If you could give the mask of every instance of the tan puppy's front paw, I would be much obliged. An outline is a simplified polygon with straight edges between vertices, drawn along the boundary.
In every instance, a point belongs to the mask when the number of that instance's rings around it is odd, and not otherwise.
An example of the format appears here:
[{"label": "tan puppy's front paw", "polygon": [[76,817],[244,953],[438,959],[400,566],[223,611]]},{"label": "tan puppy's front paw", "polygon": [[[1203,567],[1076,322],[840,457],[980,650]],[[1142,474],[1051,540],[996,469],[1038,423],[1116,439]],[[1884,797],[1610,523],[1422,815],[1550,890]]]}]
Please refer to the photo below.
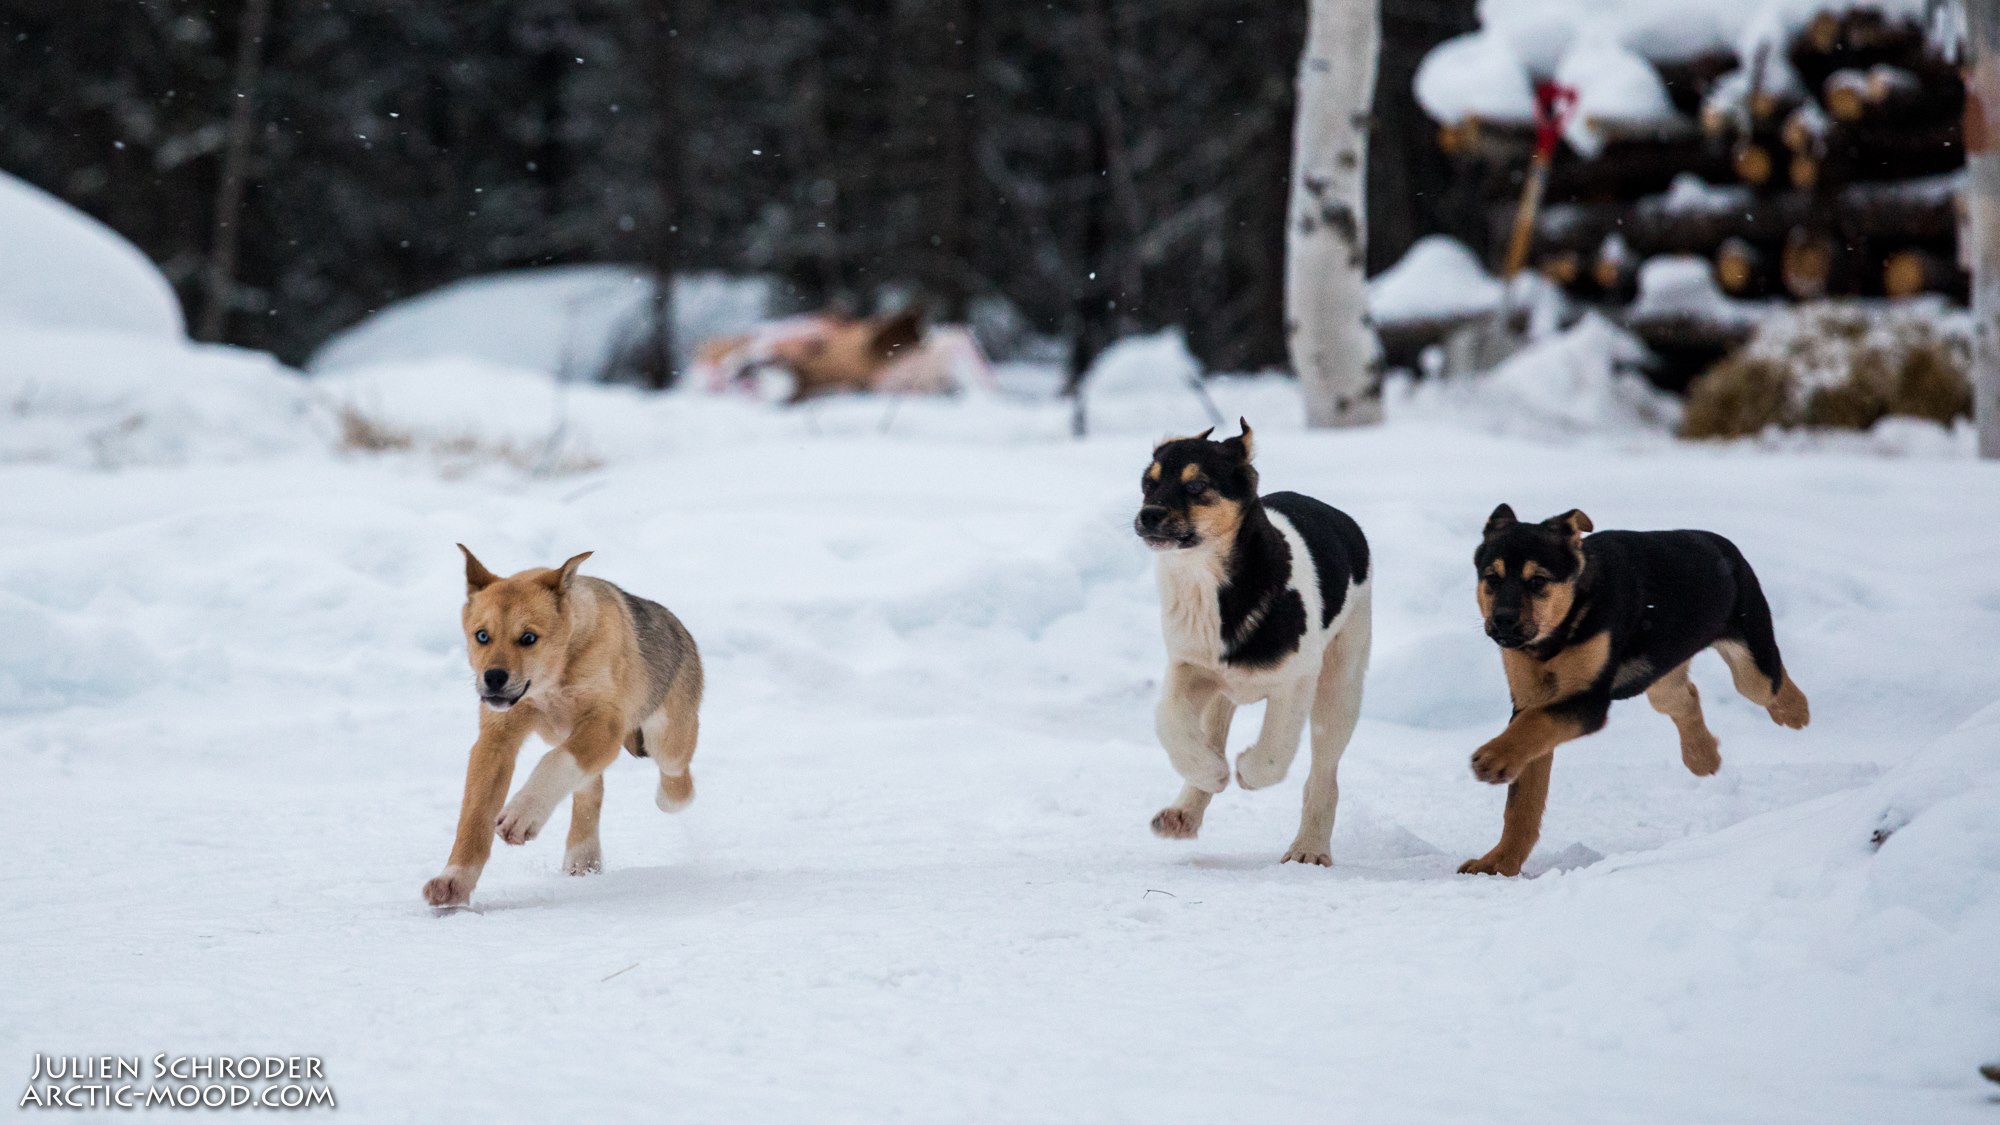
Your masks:
[{"label": "tan puppy's front paw", "polygon": [[468,905],[475,883],[475,877],[468,872],[448,867],[439,875],[426,882],[422,892],[427,903],[433,907],[442,908]]},{"label": "tan puppy's front paw", "polygon": [[1333,864],[1329,852],[1317,847],[1300,845],[1295,843],[1282,858],[1281,863],[1298,863],[1331,868]]},{"label": "tan puppy's front paw", "polygon": [[1201,816],[1181,807],[1169,807],[1160,811],[1151,821],[1151,830],[1160,837],[1171,839],[1196,839],[1201,822]]},{"label": "tan puppy's front paw", "polygon": [[496,820],[495,833],[501,840],[510,845],[521,845],[534,839],[542,828],[547,815],[536,816],[517,801],[508,805]]},{"label": "tan puppy's front paw", "polygon": [[1515,857],[1501,853],[1496,849],[1485,856],[1465,861],[1458,869],[1459,874],[1497,875],[1505,877],[1513,877],[1519,875],[1525,857]]},{"label": "tan puppy's front paw", "polygon": [[566,850],[564,864],[565,873],[572,876],[583,876],[599,873],[602,869],[602,855],[600,845],[593,843],[571,847]]}]

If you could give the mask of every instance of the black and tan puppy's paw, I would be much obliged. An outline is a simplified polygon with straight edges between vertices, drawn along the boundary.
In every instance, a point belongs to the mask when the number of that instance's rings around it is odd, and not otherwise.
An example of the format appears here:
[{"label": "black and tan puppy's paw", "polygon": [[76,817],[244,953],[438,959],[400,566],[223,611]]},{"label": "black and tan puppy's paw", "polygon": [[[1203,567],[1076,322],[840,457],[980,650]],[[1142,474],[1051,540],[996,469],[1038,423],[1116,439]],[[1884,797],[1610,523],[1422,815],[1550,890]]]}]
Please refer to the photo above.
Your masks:
[{"label": "black and tan puppy's paw", "polygon": [[1522,868],[1525,857],[1518,857],[1500,852],[1496,849],[1484,856],[1466,861],[1459,866],[1458,873],[1463,874],[1496,875],[1506,877],[1518,876]]},{"label": "black and tan puppy's paw", "polygon": [[1491,784],[1508,784],[1517,779],[1528,763],[1512,746],[1496,740],[1483,746],[1472,755],[1470,763],[1473,775],[1479,780]]},{"label": "black and tan puppy's paw", "polygon": [[1328,852],[1314,847],[1294,845],[1282,858],[1281,863],[1298,863],[1312,866],[1333,867],[1333,862]]}]

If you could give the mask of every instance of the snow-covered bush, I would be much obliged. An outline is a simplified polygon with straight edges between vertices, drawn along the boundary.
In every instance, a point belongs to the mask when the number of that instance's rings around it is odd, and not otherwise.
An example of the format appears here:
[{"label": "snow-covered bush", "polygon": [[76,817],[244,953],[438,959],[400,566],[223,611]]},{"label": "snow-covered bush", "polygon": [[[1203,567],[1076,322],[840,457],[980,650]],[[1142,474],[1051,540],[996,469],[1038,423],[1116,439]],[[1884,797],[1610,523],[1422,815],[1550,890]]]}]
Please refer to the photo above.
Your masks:
[{"label": "snow-covered bush", "polygon": [[1746,436],[1771,426],[1866,430],[1887,416],[1909,416],[1944,423],[1970,415],[1969,334],[1963,316],[1948,315],[1935,304],[1888,305],[1847,302],[1818,302],[1776,312],[1762,321],[1748,344],[1690,385],[1682,433],[1693,438]]}]

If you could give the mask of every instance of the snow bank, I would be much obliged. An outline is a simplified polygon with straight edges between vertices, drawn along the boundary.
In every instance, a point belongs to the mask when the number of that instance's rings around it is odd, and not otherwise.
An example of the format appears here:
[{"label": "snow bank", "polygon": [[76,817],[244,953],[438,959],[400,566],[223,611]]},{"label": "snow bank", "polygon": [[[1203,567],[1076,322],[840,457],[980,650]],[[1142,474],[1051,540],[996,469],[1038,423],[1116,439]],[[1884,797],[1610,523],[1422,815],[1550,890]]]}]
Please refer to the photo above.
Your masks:
[{"label": "snow bank", "polygon": [[181,338],[185,328],[180,304],[170,284],[141,251],[112,230],[60,200],[16,178],[0,173],[0,321],[55,328],[107,330],[163,338]]},{"label": "snow bank", "polygon": [[1593,312],[1562,333],[1538,340],[1486,373],[1420,380],[1392,378],[1385,391],[1385,402],[1392,420],[1446,421],[1499,433],[1547,438],[1574,438],[1588,433],[1620,440],[1666,438],[1677,423],[1680,406],[1673,397],[1652,387],[1635,369],[1647,356],[1641,342]]},{"label": "snow bank", "polygon": [[[306,365],[314,374],[387,362],[457,357],[505,367],[535,370],[566,380],[592,380],[605,371],[622,348],[645,331],[654,284],[650,273],[622,266],[592,265],[525,270],[466,279],[391,306],[332,337]],[[743,330],[770,313],[771,285],[762,279],[693,274],[675,280],[676,343],[685,359],[702,339]]]},{"label": "snow bank", "polygon": [[0,429],[0,462],[37,461],[104,469],[233,460],[325,448],[331,423],[311,398],[306,381],[265,354],[224,347],[155,340],[127,332],[94,332],[0,326],[0,399],[9,415]]},{"label": "snow bank", "polygon": [[1449,39],[1429,52],[1420,64],[1412,84],[1418,104],[1436,121],[1451,123],[1474,117],[1493,121],[1532,122],[1535,112],[1533,85],[1527,68],[1509,41],[1499,36],[1476,32]]},{"label": "snow bank", "polygon": [[1487,273],[1474,253],[1461,242],[1444,235],[1429,235],[1417,241],[1398,262],[1369,283],[1369,306],[1372,319],[1379,324],[1425,319],[1442,319],[1488,312],[1498,307],[1504,290],[1500,281]]}]

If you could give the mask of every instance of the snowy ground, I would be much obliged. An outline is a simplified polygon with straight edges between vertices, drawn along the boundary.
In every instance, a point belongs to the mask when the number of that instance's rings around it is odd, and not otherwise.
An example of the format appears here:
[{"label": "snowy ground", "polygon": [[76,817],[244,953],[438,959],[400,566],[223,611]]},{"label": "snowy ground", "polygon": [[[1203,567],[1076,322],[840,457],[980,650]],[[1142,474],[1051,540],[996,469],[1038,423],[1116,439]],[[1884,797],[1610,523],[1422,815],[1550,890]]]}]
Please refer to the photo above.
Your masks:
[{"label": "snowy ground", "polygon": [[[687,1121],[1990,1122],[1977,1064],[2000,1057],[2000,565],[2000,470],[1951,455],[1887,459],[1861,444],[1835,450],[1500,436],[1466,423],[1462,401],[1361,434],[1304,434],[1290,389],[1271,380],[1222,386],[1221,406],[1258,424],[1265,485],[1314,492],[1357,516],[1377,550],[1376,656],[1344,783],[1333,870],[1280,866],[1304,770],[1273,792],[1223,794],[1197,843],[1157,841],[1145,825],[1178,784],[1150,733],[1161,655],[1149,559],[1127,528],[1152,437],[1201,427],[1191,398],[1099,403],[1093,439],[1070,442],[1062,407],[1001,401],[903,406],[885,435],[880,404],[837,402],[812,412],[547,384],[463,365],[359,373],[309,386],[235,359],[206,405],[155,423],[142,390],[50,390],[0,367],[20,439],[0,442],[0,608],[11,627],[0,658],[0,1071],[17,1099],[32,1053],[283,1052],[323,1055],[343,1113],[369,1120],[600,1121],[657,1111]],[[1453,875],[1497,837],[1502,793],[1470,778],[1466,756],[1507,718],[1499,661],[1477,627],[1469,555],[1497,500],[1537,516],[1580,505],[1603,527],[1706,526],[1733,536],[1761,572],[1815,724],[1789,733],[1733,694],[1712,656],[1695,668],[1727,764],[1708,781],[1684,772],[1671,725],[1637,701],[1619,706],[1608,731],[1559,754],[1546,833],[1525,880]],[[506,570],[596,550],[586,569],[673,606],[701,641],[710,676],[694,806],[672,818],[653,809],[651,766],[624,758],[609,775],[603,876],[562,877],[559,832],[494,856],[469,913],[434,918],[417,894],[447,852],[475,711],[458,626],[460,539]],[[536,477],[463,445],[370,456],[327,451],[326,394],[362,403],[415,434],[528,447],[553,424],[600,470]],[[505,399],[443,407],[410,379],[505,387]],[[93,435],[80,456],[58,439],[65,424]]]}]

